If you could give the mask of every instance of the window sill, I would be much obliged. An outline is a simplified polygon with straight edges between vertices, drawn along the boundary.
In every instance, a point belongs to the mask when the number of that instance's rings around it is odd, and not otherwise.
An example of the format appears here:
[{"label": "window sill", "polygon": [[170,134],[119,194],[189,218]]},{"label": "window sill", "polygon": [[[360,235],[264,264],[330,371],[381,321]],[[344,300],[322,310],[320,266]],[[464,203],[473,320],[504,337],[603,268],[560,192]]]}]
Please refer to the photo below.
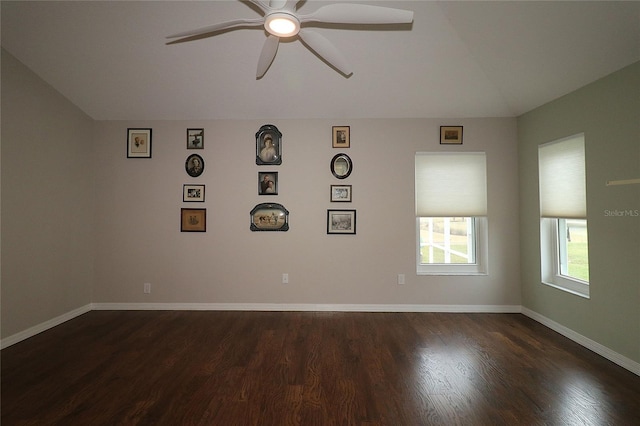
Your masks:
[{"label": "window sill", "polygon": [[550,280],[543,280],[542,284],[558,289],[562,291],[582,297],[590,300],[590,292],[589,285],[579,281],[575,280],[567,279],[563,277],[556,276],[555,282],[550,282]]}]

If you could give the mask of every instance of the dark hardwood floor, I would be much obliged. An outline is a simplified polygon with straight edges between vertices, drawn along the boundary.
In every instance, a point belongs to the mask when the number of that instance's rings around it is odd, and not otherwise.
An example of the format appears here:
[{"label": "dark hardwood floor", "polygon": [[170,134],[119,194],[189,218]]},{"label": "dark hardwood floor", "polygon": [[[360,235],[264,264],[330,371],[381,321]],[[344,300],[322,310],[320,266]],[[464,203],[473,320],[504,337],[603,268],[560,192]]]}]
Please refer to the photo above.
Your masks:
[{"label": "dark hardwood floor", "polygon": [[93,311],[1,351],[1,425],[23,425],[393,425],[640,425],[640,378],[528,318],[518,314],[367,313],[284,312]]}]

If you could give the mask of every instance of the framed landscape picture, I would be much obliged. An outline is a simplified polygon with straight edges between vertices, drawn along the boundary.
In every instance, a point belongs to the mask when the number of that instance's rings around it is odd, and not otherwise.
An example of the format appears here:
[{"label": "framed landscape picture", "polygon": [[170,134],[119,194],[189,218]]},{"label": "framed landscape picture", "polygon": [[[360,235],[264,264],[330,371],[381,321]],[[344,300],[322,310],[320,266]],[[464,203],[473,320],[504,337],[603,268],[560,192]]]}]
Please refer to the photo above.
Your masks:
[{"label": "framed landscape picture", "polygon": [[463,126],[440,126],[440,144],[451,144],[462,145],[463,141]]},{"label": "framed landscape picture", "polygon": [[356,234],[356,210],[327,210],[327,234]]},{"label": "framed landscape picture", "polygon": [[352,202],[352,185],[331,185],[331,191],[330,202]]},{"label": "framed landscape picture", "polygon": [[251,219],[250,226],[250,231],[288,231],[289,227],[289,212],[283,205],[275,203],[262,203],[257,205],[251,210],[250,215]]}]

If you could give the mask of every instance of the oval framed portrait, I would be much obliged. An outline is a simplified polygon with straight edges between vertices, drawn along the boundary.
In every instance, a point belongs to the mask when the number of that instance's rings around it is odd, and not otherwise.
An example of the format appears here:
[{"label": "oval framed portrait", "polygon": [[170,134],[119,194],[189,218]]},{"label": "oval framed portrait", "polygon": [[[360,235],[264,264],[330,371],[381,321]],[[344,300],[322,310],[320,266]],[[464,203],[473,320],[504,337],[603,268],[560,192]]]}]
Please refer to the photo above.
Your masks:
[{"label": "oval framed portrait", "polygon": [[339,179],[345,179],[351,174],[353,167],[352,160],[348,155],[343,153],[339,153],[332,158],[330,166],[332,174]]},{"label": "oval framed portrait", "polygon": [[260,127],[259,131],[256,134],[256,165],[278,165],[282,164],[281,144],[282,144],[282,133],[273,125],[268,124]]},{"label": "oval framed portrait", "polygon": [[201,175],[204,171],[205,164],[203,159],[200,155],[196,154],[192,154],[187,157],[185,164],[185,169],[188,175],[192,177],[197,177]]}]

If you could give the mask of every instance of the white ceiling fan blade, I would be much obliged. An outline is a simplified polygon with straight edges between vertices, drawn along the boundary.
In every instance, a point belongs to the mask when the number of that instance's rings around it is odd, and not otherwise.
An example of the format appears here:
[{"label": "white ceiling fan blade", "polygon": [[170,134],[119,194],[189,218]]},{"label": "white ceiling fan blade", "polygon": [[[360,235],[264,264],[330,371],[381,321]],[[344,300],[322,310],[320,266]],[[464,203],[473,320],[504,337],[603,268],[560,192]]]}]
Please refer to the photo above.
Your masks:
[{"label": "white ceiling fan blade", "polygon": [[286,4],[283,8],[284,10],[295,11],[297,3],[301,0],[288,0]]},{"label": "white ceiling fan blade", "polygon": [[174,34],[168,36],[165,38],[189,37],[203,35],[209,33],[246,26],[261,26],[264,22],[264,18],[260,17],[261,18],[241,19],[223,22],[209,26],[187,31]]},{"label": "white ceiling fan blade", "polygon": [[279,45],[279,37],[273,35],[269,35],[264,44],[258,61],[256,77],[258,79],[264,76],[274,59]]},{"label": "white ceiling fan blade", "polygon": [[247,0],[251,3],[255,5],[264,12],[266,13],[269,9],[269,8],[268,4],[260,0]]},{"label": "white ceiling fan blade", "polygon": [[305,45],[346,76],[350,76],[353,72],[350,65],[344,56],[331,42],[319,33],[306,29],[301,29],[298,35]]},{"label": "white ceiling fan blade", "polygon": [[300,0],[272,0],[269,2],[271,9],[294,11],[296,3]]},{"label": "white ceiling fan blade", "polygon": [[300,16],[300,22],[317,22],[343,24],[396,24],[411,23],[413,20],[413,11],[360,4],[332,4],[320,8],[314,12],[308,15]]}]

